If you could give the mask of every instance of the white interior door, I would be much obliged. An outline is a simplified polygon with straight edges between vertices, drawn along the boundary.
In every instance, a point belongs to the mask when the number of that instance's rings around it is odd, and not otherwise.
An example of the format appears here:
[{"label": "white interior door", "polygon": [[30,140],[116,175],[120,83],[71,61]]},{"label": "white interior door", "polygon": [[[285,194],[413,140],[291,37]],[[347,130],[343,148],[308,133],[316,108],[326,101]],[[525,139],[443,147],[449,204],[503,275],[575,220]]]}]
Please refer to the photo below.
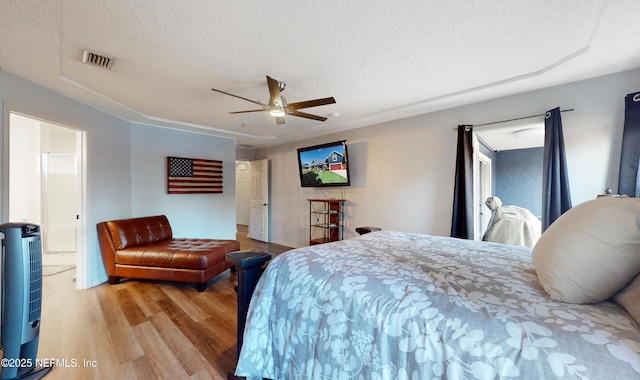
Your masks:
[{"label": "white interior door", "polygon": [[250,178],[250,163],[245,161],[239,161],[236,165],[236,208],[237,224],[248,226],[249,222]]},{"label": "white interior door", "polygon": [[478,206],[478,235],[480,240],[487,229],[491,216],[491,211],[485,204],[486,199],[492,195],[491,182],[492,184],[492,162],[489,157],[479,152],[478,161],[478,175],[479,183],[478,189],[479,193]]},{"label": "white interior door", "polygon": [[251,180],[249,208],[250,206],[249,237],[256,240],[267,242],[269,241],[269,166],[268,159],[250,161]]},{"label": "white interior door", "polygon": [[476,135],[474,133],[472,142],[473,144],[473,197],[474,205],[473,209],[474,217],[474,240],[481,240],[489,222],[491,216],[491,212],[485,204],[486,199],[493,194],[491,186],[492,180],[492,164],[491,159],[480,151],[480,144]]},{"label": "white interior door", "polygon": [[46,248],[45,253],[76,253],[77,233],[77,173],[76,156],[72,154],[55,154],[43,153],[43,160],[43,219],[44,244]]}]

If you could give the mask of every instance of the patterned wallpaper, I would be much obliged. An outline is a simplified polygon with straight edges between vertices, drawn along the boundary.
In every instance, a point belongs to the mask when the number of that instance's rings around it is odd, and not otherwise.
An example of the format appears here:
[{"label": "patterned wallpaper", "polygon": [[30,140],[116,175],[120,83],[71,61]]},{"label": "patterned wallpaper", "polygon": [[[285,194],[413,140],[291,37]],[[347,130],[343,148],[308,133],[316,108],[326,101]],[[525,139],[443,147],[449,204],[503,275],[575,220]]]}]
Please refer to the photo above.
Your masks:
[{"label": "patterned wallpaper", "polygon": [[495,182],[494,195],[498,196],[502,201],[503,205],[513,205],[523,207],[528,209],[536,216],[541,217],[541,207],[543,148],[533,148],[496,152],[494,164]]}]

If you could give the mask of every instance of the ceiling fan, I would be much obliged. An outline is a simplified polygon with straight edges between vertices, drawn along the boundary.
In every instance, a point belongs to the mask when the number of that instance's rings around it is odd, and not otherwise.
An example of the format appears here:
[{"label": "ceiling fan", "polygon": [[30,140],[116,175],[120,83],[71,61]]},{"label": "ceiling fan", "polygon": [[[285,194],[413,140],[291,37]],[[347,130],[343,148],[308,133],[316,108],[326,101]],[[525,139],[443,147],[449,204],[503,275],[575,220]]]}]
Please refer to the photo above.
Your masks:
[{"label": "ceiling fan", "polygon": [[231,114],[235,114],[257,112],[269,112],[275,119],[277,124],[285,124],[284,115],[290,115],[320,121],[324,121],[328,118],[299,111],[301,109],[319,106],[336,103],[334,98],[330,97],[299,102],[291,103],[287,103],[285,98],[280,93],[285,90],[286,82],[278,81],[266,75],[270,95],[270,99],[268,104],[246,98],[213,88],[211,90],[224,94],[248,101],[261,106],[261,109],[230,112]]}]

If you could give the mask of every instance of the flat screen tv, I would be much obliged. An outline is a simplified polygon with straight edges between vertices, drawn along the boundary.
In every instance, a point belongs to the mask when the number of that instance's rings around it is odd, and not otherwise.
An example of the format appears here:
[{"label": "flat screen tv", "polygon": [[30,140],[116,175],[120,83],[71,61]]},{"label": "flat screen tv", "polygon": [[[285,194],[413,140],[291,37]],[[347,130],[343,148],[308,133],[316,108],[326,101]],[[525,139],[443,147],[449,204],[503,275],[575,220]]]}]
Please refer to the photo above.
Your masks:
[{"label": "flat screen tv", "polygon": [[298,157],[298,163],[301,186],[306,187],[345,186],[350,186],[350,178],[348,160],[347,145],[345,140],[302,148],[297,149]]}]

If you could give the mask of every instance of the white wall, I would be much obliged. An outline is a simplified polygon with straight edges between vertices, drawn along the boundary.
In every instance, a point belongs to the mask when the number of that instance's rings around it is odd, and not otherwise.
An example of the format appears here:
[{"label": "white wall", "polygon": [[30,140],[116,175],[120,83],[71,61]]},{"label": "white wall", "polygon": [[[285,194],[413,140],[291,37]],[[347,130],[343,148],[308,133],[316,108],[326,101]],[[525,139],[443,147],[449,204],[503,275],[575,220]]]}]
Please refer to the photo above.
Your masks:
[{"label": "white wall", "polygon": [[[9,186],[9,193],[11,197],[11,207],[8,211],[8,221],[15,222],[27,222],[41,224],[41,172],[40,168],[41,154],[40,140],[42,123],[38,120],[25,118],[15,115],[10,118],[14,126],[9,137],[11,145],[22,147],[11,152],[12,160],[10,160],[9,171],[23,180],[11,182]],[[19,122],[19,126],[14,125]]]},{"label": "white wall", "polygon": [[[543,113],[551,108],[576,109],[562,114],[572,200],[574,205],[594,198],[608,187],[616,190],[624,116],[624,98],[626,94],[640,90],[640,69],[469,105],[358,129],[286,145],[257,150],[256,157],[271,160],[271,234],[273,242],[294,246],[308,245],[308,197],[345,197],[347,212],[345,238],[356,236],[355,227],[370,225],[389,230],[399,230],[448,236],[450,232],[451,211],[455,160],[456,134],[451,129],[459,124],[477,124]],[[301,189],[297,172],[296,148],[347,138],[353,186],[340,190]]]},{"label": "white wall", "polygon": [[[107,280],[100,254],[95,226],[98,222],[147,214],[167,213],[175,227],[174,232],[186,235],[198,232],[225,237],[235,236],[235,182],[234,178],[235,158],[235,148],[232,140],[164,129],[132,125],[128,122],[77,102],[17,77],[0,71],[0,101],[3,110],[2,115],[0,154],[2,200],[0,212],[3,223],[8,221],[8,127],[9,112],[16,112],[86,131],[87,158],[86,235],[87,247],[78,247],[86,253],[79,262],[78,288],[91,287]],[[181,197],[164,198],[157,191],[164,191],[166,184],[159,186],[158,181],[166,174],[165,161],[157,157],[166,154],[184,152],[184,156],[197,158],[216,157],[224,163],[224,175],[225,192],[216,200],[206,197],[185,199]],[[196,157],[201,153],[207,153],[205,157]],[[149,199],[144,198],[150,194],[154,195]],[[145,170],[156,170],[158,174]],[[86,276],[83,280],[80,271]],[[134,208],[133,199],[137,202]]]},{"label": "white wall", "polygon": [[[132,216],[143,216],[165,214],[169,219],[175,237],[214,238],[235,239],[236,222],[235,187],[235,144],[233,140],[212,136],[190,133],[144,125],[132,125]],[[167,166],[166,161],[168,156],[214,160],[223,161],[223,194],[167,194]]]}]

